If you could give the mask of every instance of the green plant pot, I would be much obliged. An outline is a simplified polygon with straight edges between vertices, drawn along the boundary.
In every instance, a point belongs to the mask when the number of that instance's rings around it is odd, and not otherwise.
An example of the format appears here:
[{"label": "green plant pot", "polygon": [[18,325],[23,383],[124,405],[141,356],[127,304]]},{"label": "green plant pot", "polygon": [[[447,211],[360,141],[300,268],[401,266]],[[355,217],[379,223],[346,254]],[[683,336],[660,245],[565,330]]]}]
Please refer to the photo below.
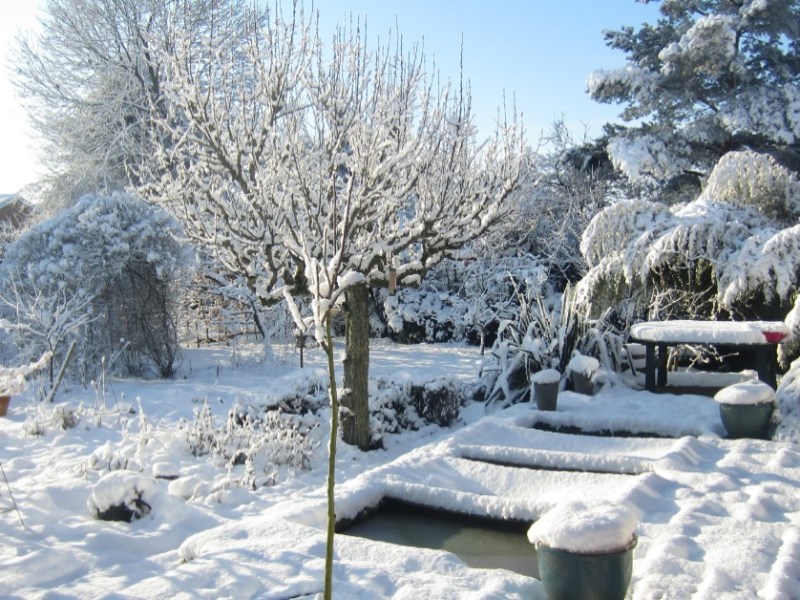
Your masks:
[{"label": "green plant pot", "polygon": [[537,544],[537,558],[540,578],[549,600],[624,600],[629,586],[632,573],[633,550],[639,540],[635,536],[625,548],[599,553],[577,553],[550,547],[542,544]]},{"label": "green plant pot", "polygon": [[592,380],[591,376],[577,372],[572,372],[571,377],[574,391],[577,393],[591,396],[594,392],[594,383]]},{"label": "green plant pot", "polygon": [[773,410],[773,403],[768,402],[753,404],[719,404],[720,417],[730,439],[750,438],[761,439],[767,439],[770,421]]},{"label": "green plant pot", "polygon": [[547,383],[542,383],[534,382],[534,394],[538,411],[555,411],[557,407],[557,400],[559,388],[559,382]]}]

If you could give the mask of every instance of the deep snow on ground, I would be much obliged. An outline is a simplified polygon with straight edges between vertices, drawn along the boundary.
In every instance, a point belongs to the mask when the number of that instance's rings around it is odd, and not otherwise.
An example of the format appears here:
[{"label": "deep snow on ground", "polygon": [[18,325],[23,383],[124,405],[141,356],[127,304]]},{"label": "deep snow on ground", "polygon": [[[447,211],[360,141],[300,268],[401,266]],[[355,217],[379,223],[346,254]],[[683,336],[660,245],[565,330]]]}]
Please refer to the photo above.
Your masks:
[{"label": "deep snow on ground", "polygon": [[[296,354],[276,363],[259,361],[257,350],[217,348],[188,351],[182,367],[185,377],[170,381],[115,381],[84,390],[72,388],[63,398],[83,407],[79,425],[62,431],[22,397],[13,399],[8,419],[0,419],[0,460],[9,482],[0,481],[0,594],[10,598],[288,598],[321,593],[325,545],[325,423],[313,432],[320,443],[307,470],[277,472],[275,485],[250,489],[240,485],[243,467],[230,467],[209,455],[194,457],[178,430],[206,400],[214,417],[222,421],[235,400],[253,402],[292,386],[323,366],[320,352],[309,349],[305,371],[299,374]],[[531,521],[566,502],[590,498],[625,504],[638,518],[632,598],[800,598],[800,452],[795,444],[725,439],[714,399],[692,395],[652,394],[618,385],[604,387],[594,398],[562,391],[557,412],[541,413],[526,402],[501,411],[476,402],[466,407],[460,424],[444,429],[433,426],[386,437],[386,449],[364,453],[340,443],[337,458],[337,517],[352,517],[387,496],[466,513]],[[472,569],[447,552],[403,547],[343,535],[337,536],[334,598],[545,598],[539,581],[504,570]],[[460,346],[399,346],[374,341],[372,375],[418,381],[449,374],[471,382],[482,360],[476,349]],[[96,520],[90,501],[104,502],[121,486],[97,484],[110,478],[139,478],[153,510],[133,523]],[[571,435],[536,429],[541,424],[673,436],[668,438]],[[34,419],[44,432],[30,434]]]}]

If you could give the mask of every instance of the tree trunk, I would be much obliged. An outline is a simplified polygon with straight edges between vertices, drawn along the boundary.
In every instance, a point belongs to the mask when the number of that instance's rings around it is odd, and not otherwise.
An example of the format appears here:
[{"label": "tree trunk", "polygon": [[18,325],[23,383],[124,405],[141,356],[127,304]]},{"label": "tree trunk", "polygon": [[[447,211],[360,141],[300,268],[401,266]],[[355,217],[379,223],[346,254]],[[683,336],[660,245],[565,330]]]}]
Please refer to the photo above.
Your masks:
[{"label": "tree trunk", "polygon": [[368,385],[369,355],[369,292],[366,283],[361,283],[348,288],[346,295],[345,311],[346,319],[346,351],[344,361],[344,382],[345,392],[340,401],[345,409],[342,416],[342,426],[343,440],[349,444],[356,445],[364,451],[371,448],[371,434],[369,424]]},{"label": "tree trunk", "polygon": [[331,412],[331,427],[329,441],[329,449],[327,483],[327,525],[324,588],[324,600],[332,600],[333,596],[332,584],[336,516],[335,511],[335,476],[336,450],[339,422],[339,403],[337,393],[330,318],[330,314],[325,318],[326,330],[326,339],[324,347],[327,359],[330,384]]}]

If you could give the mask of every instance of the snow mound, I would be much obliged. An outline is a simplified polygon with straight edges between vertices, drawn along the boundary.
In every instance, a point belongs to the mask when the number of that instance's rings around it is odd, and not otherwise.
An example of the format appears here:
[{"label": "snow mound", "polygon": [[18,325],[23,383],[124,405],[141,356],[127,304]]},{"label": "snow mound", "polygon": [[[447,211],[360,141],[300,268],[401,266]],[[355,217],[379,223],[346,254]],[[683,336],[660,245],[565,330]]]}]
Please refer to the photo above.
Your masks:
[{"label": "snow mound", "polygon": [[775,392],[769,385],[756,379],[731,385],[722,389],[715,394],[714,400],[720,404],[741,405],[772,403],[775,399]]},{"label": "snow mound", "polygon": [[559,505],[546,513],[529,528],[528,535],[529,541],[534,544],[543,544],[550,547],[580,553],[602,552],[624,548],[631,542],[638,523],[637,517],[627,505],[604,500],[592,501],[574,500]]},{"label": "snow mound", "polygon": [[103,476],[94,487],[87,504],[100,520],[126,521],[131,522],[145,516],[150,512],[153,500],[157,490],[157,484],[154,480],[129,471],[114,471]]},{"label": "snow mound", "polygon": [[598,360],[593,357],[576,354],[570,361],[567,367],[567,371],[573,373],[579,373],[590,376],[599,368],[600,364]]},{"label": "snow mound", "polygon": [[544,369],[532,375],[530,379],[534,383],[544,384],[557,383],[561,380],[561,375],[558,370],[554,369]]}]

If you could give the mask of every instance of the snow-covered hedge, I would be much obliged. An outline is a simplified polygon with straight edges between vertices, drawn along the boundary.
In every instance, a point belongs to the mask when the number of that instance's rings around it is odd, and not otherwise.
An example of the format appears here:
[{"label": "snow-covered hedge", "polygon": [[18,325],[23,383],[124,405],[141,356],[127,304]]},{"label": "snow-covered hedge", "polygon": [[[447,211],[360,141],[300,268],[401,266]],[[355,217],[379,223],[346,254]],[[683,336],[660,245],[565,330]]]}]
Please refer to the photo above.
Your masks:
[{"label": "snow-covered hedge", "polygon": [[395,295],[384,295],[382,310],[390,339],[404,343],[467,341],[471,343],[491,345],[502,321],[519,319],[521,307],[519,293],[549,292],[547,267],[542,262],[531,257],[505,257],[445,261],[428,273],[419,288],[400,288]]},{"label": "snow-covered hedge", "polygon": [[171,374],[177,351],[177,339],[171,311],[171,288],[188,256],[179,242],[177,226],[165,213],[127,194],[85,196],[73,207],[27,231],[8,248],[1,268],[3,311],[16,327],[16,340],[23,358],[50,350],[59,364],[70,342],[77,341],[77,360],[72,360],[77,372],[92,376],[107,365],[112,356],[118,356],[128,372],[143,374],[152,369],[164,377]]}]

